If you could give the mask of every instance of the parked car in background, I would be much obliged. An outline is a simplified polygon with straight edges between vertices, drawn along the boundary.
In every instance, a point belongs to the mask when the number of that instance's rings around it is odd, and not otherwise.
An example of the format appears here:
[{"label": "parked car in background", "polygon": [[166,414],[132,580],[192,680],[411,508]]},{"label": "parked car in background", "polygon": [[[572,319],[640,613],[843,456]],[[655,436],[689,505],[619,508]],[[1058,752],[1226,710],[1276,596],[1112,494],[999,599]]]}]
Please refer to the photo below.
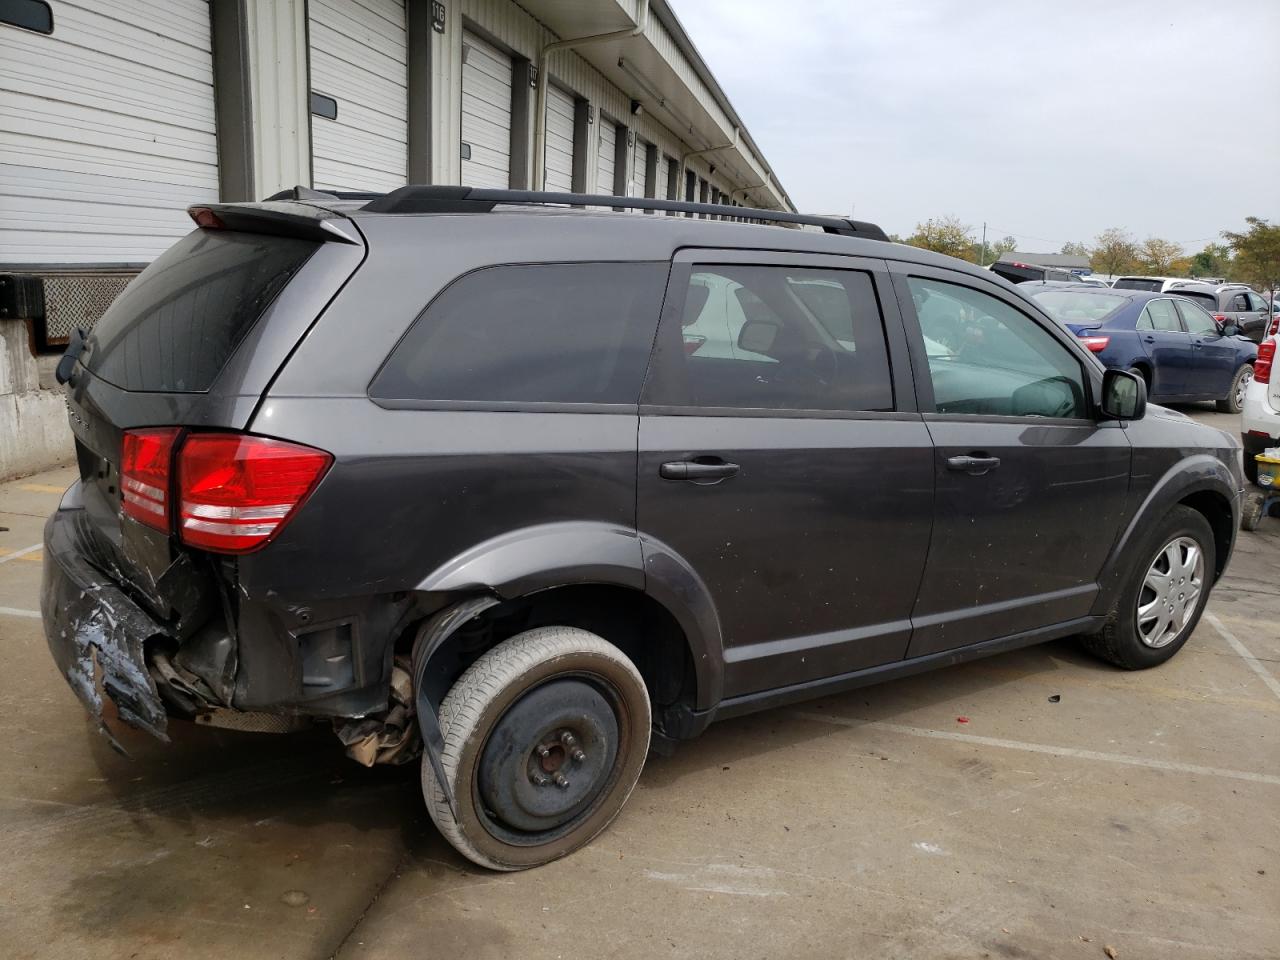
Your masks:
[{"label": "parked car in background", "polygon": [[1065,325],[1108,367],[1133,371],[1145,379],[1151,399],[1162,401],[1214,401],[1222,412],[1239,412],[1253,372],[1258,347],[1240,335],[1233,324],[1217,322],[1202,306],[1184,296],[1123,289],[1100,290],[1063,284],[1024,284],[1022,288]]},{"label": "parked car in background", "polygon": [[1123,276],[1118,278],[1110,285],[1115,289],[1126,289],[1153,292],[1168,292],[1174,289],[1196,289],[1208,291],[1212,291],[1213,285],[1194,279],[1182,277],[1140,276]]},{"label": "parked car in background", "polygon": [[1109,288],[1112,284],[1104,279],[1087,275],[1077,275],[1081,283],[1089,286]]},{"label": "parked car in background", "polygon": [[1243,405],[1241,426],[1245,476],[1252,484],[1257,482],[1258,470],[1254,457],[1268,448],[1280,446],[1280,378],[1274,370],[1278,337],[1273,333],[1259,345],[1253,381],[1247,387]]},{"label": "parked car in background", "polygon": [[[1129,371],[1105,370],[1084,345],[1019,290],[971,264],[905,245],[858,221],[807,218],[829,234],[681,217],[643,217],[565,208],[657,204],[676,213],[708,208],[618,196],[549,195],[556,205],[531,204],[525,192],[408,186],[372,200],[297,189],[265,203],[193,207],[197,228],[151,264],[59,361],[80,474],[46,525],[41,615],[57,667],[101,727],[120,721],[166,739],[171,716],[263,733],[322,723],[363,763],[421,761],[423,800],[444,837],[474,863],[505,871],[545,864],[584,845],[607,826],[631,794],[653,740],[669,747],[721,719],[1057,638],[1079,636],[1090,651],[1127,670],[1159,666],[1187,643],[1234,546],[1244,483],[1235,436],[1147,403],[1142,381]],[[722,206],[720,215],[797,221],[800,215]]]},{"label": "parked car in background", "polygon": [[1269,333],[1269,322],[1273,317],[1271,305],[1257,292],[1245,284],[1223,284],[1214,289],[1215,306],[1210,311],[1218,321],[1232,323],[1240,329],[1241,333],[1256,342],[1262,341]]},{"label": "parked car in background", "polygon": [[1032,281],[1069,282],[1080,282],[1080,277],[1068,270],[1060,268],[1048,267],[1016,261],[998,261],[987,268],[1015,284]]}]

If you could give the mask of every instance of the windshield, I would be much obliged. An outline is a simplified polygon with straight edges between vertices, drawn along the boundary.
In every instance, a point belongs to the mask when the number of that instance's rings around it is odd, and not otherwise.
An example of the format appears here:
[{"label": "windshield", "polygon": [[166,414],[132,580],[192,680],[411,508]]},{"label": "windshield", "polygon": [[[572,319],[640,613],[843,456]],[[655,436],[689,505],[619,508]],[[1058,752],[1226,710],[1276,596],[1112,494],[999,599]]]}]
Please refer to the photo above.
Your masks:
[{"label": "windshield", "polygon": [[1098,323],[1118,310],[1127,302],[1127,298],[1106,293],[1099,290],[1064,291],[1060,290],[1046,290],[1034,294],[1033,297],[1055,318],[1065,323]]}]

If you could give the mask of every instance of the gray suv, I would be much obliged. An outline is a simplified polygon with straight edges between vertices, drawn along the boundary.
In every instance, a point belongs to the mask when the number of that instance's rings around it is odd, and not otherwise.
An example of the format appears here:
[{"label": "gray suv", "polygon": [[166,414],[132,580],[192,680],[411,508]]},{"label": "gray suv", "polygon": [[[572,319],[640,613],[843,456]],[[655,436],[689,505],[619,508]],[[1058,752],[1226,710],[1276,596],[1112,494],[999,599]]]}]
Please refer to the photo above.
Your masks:
[{"label": "gray suv", "polygon": [[[1083,345],[1007,282],[962,261],[887,242],[878,227],[853,221],[662,200],[409,186],[380,197],[292,192],[265,203],[192,208],[198,228],[143,271],[87,337],[78,333],[60,364],[81,473],[47,524],[42,608],[48,643],[64,677],[117,746],[130,740],[117,721],[162,738],[173,719],[268,732],[327,723],[363,764],[420,762],[425,803],[444,837],[473,862],[504,871],[542,864],[588,843],[623,807],[650,749],[666,750],[717,720],[1070,635],[1123,669],[1155,667],[1184,646],[1232,552],[1242,487],[1236,439],[1147,402],[1140,378],[1101,366]],[[823,233],[745,222],[739,218],[822,227]],[[593,211],[618,206],[665,216]]]}]

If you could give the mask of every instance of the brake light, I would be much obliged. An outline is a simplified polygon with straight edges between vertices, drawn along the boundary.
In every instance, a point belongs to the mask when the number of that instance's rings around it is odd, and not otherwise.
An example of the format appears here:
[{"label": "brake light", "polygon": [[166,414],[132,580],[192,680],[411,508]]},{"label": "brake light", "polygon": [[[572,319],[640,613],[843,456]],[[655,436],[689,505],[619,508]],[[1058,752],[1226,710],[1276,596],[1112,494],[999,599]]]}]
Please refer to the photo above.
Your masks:
[{"label": "brake light", "polygon": [[1226,324],[1228,317],[1224,314],[1216,313],[1212,315],[1214,320],[1220,325]]},{"label": "brake light", "polygon": [[193,207],[188,209],[188,213],[198,227],[209,229],[225,229],[225,224],[221,219],[212,209],[205,207]]},{"label": "brake light", "polygon": [[1274,319],[1272,321],[1267,332],[1267,336],[1274,336],[1280,333],[1280,314]]},{"label": "brake light", "polygon": [[324,451],[279,440],[232,434],[190,434],[178,455],[179,535],[185,544],[221,553],[245,553],[260,548],[278,534],[319,482],[334,458]]},{"label": "brake light", "polygon": [[1257,357],[1254,364],[1254,381],[1264,384],[1269,384],[1276,350],[1276,340],[1270,339],[1259,344]]},{"label": "brake light", "polygon": [[127,430],[123,436],[120,478],[123,514],[153,528],[168,531],[170,516],[170,471],[174,443],[180,431],[179,427]]},{"label": "brake light", "polygon": [[1092,352],[1099,353],[1106,349],[1109,343],[1109,336],[1081,336],[1080,339],[1084,346]]}]

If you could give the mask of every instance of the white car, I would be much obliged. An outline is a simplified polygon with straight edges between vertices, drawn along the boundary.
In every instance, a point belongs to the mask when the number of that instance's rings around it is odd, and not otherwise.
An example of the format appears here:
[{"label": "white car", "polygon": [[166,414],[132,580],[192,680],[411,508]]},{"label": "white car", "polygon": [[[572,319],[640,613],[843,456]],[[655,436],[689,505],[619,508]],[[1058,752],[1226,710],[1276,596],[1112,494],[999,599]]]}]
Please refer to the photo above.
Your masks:
[{"label": "white car", "polygon": [[1268,448],[1280,446],[1280,372],[1273,369],[1279,336],[1272,335],[1260,344],[1254,367],[1254,378],[1247,388],[1242,408],[1242,437],[1245,475],[1250,482],[1257,483],[1257,464],[1253,457]]}]

